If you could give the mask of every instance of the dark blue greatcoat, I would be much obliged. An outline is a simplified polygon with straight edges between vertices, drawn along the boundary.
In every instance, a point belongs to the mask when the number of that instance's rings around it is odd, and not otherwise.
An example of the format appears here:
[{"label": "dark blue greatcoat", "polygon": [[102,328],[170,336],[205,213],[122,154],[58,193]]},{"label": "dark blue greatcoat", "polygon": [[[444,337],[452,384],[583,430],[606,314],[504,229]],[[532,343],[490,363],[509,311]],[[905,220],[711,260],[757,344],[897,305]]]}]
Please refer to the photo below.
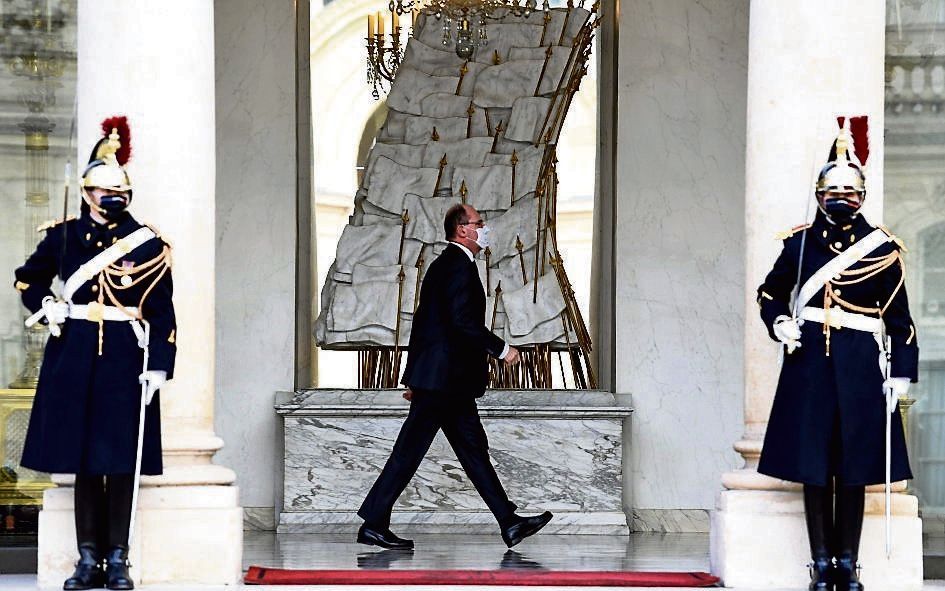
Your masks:
[{"label": "dark blue greatcoat", "polygon": [[[802,346],[791,354],[785,354],[758,470],[773,477],[813,485],[826,485],[833,476],[846,486],[880,484],[885,480],[885,406],[879,345],[871,333],[845,328],[830,330],[829,357],[823,324],[807,321],[802,325]],[[918,348],[904,285],[900,285],[904,271],[901,260],[879,274],[852,285],[831,284],[838,297],[860,307],[882,308],[896,292],[882,317],[892,342],[891,377],[905,377],[917,381]],[[875,229],[860,214],[850,225],[835,226],[820,212],[807,232],[800,285],[832,258]],[[758,292],[761,317],[773,339],[773,322],[780,314],[791,316],[790,299],[796,279],[803,230],[785,239],[782,252]],[[899,409],[892,416],[892,481],[912,478]],[[900,247],[892,240],[867,255],[867,259],[884,256]],[[807,305],[823,308],[825,287],[821,289]],[[855,269],[871,264],[866,259],[850,268]]]},{"label": "dark blue greatcoat", "polygon": [[[99,324],[85,320],[68,319],[61,328],[61,336],[48,339],[24,447],[21,465],[48,473],[129,474],[134,473],[141,391],[138,377],[143,370],[143,352],[129,322],[104,321],[101,355],[99,351]],[[33,313],[42,308],[42,298],[52,294],[51,283],[60,271],[64,239],[67,243],[61,271],[63,280],[73,274],[79,267],[116,241],[142,227],[131,215],[125,214],[113,223],[101,225],[86,216],[49,228],[34,252],[15,274],[24,305]],[[172,281],[169,268],[148,296],[141,313],[151,326],[149,369],[166,371],[169,379],[173,376],[176,347],[176,323],[172,300]],[[159,397],[157,393],[146,411],[142,474],[160,474],[162,470]],[[119,266],[140,265],[160,255],[167,244],[155,237],[115,262]],[[152,280],[145,280],[129,289],[114,292],[123,306],[137,306]],[[97,277],[79,288],[71,300],[76,304],[87,304],[98,300]]]}]

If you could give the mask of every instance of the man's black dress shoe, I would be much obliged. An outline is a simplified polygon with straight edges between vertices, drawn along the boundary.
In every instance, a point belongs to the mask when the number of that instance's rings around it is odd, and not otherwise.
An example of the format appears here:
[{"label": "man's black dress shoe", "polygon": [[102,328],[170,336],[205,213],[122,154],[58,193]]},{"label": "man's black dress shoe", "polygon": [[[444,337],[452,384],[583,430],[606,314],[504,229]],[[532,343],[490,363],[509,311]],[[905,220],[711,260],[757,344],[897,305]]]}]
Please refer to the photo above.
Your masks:
[{"label": "man's black dress shoe", "polygon": [[377,546],[390,549],[412,549],[415,543],[411,540],[401,538],[392,533],[388,528],[376,528],[365,523],[361,527],[358,532],[357,538],[357,542],[363,544]]},{"label": "man's black dress shoe", "polygon": [[105,579],[104,573],[101,562],[99,559],[97,549],[93,546],[83,545],[79,547],[80,558],[75,566],[75,570],[72,576],[64,582],[63,589],[67,591],[74,591],[85,590],[104,587]]},{"label": "man's black dress shoe", "polygon": [[514,515],[510,523],[506,524],[501,527],[501,534],[503,540],[509,548],[513,547],[529,536],[533,535],[539,531],[551,520],[553,516],[551,512],[547,511],[539,515],[525,517]]}]

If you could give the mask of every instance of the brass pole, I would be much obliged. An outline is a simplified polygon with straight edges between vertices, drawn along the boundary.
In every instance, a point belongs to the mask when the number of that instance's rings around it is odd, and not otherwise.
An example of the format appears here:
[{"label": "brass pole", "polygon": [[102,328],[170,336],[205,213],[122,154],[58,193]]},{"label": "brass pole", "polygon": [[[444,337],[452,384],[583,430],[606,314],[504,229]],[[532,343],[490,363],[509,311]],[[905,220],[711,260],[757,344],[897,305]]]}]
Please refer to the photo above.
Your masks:
[{"label": "brass pole", "polygon": [[510,160],[512,167],[512,175],[510,195],[510,208],[514,205],[516,194],[516,181],[517,165],[519,161],[519,157],[517,155],[517,151],[514,149]]},{"label": "brass pole", "polygon": [[[545,52],[545,59],[535,89],[534,96],[539,96],[540,87],[546,73],[549,62],[553,54],[553,46],[549,45]],[[547,28],[547,16],[546,14],[545,28]],[[542,37],[544,38],[545,31],[544,28]],[[539,44],[543,46],[543,43]]]},{"label": "brass pole", "polygon": [[466,60],[460,69],[460,74],[455,92],[455,95],[460,95],[462,86],[465,76],[469,70],[468,63],[469,65],[469,60]]},{"label": "brass pole", "polygon": [[487,296],[492,296],[491,283],[491,253],[492,255],[491,247],[487,247],[484,251],[484,255],[486,266],[486,290]]}]

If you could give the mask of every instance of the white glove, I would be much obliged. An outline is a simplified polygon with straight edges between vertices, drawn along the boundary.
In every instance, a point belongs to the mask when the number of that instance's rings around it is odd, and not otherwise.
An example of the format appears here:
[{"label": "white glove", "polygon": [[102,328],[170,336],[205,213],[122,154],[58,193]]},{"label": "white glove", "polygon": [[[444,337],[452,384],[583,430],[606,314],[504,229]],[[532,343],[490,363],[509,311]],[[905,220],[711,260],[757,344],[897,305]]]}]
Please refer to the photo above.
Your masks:
[{"label": "white glove", "polygon": [[146,406],[150,404],[154,395],[167,381],[167,372],[162,370],[149,370],[142,373],[139,377],[139,382],[146,386],[145,401]]},{"label": "white glove", "polygon": [[885,380],[883,386],[884,392],[886,396],[887,410],[890,414],[894,412],[899,398],[907,396],[912,381],[908,378],[894,377]]},{"label": "white glove", "polygon": [[796,349],[801,347],[801,332],[799,324],[797,320],[785,315],[780,315],[775,320],[773,327],[773,332],[776,338],[787,346],[787,353],[790,354]]},{"label": "white glove", "polygon": [[60,302],[51,296],[46,296],[42,301],[42,309],[48,324],[48,328],[51,335],[57,337],[61,335],[60,325],[64,323],[68,315],[69,307],[65,302]]}]

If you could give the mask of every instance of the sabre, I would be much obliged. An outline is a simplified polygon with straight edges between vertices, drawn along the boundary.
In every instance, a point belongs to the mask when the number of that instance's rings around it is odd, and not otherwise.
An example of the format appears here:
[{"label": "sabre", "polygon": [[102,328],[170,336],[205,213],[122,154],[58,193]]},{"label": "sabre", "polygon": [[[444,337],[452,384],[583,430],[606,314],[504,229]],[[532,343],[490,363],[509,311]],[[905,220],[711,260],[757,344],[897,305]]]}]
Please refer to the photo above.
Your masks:
[{"label": "sabre", "polygon": [[[141,392],[134,477],[128,535],[128,545],[131,549],[136,522],[136,512],[139,495],[145,423],[147,402],[147,394],[148,384],[144,379],[141,384]],[[132,323],[132,328],[137,328],[135,332],[143,346],[143,368],[147,371],[149,360],[150,323],[146,320],[142,319]],[[143,325],[143,329],[139,328],[138,322]],[[143,332],[138,334],[139,329]],[[139,558],[139,569],[141,568]]]},{"label": "sabre", "polygon": [[[802,231],[795,283],[791,295],[792,308],[791,317],[796,320],[798,317],[798,305],[797,296],[800,288],[806,244],[807,232],[808,228],[805,227]],[[816,199],[815,190],[817,179],[819,172],[816,165],[817,161],[815,154],[812,151],[810,168],[811,170],[811,180],[809,184],[809,192],[805,207],[804,224],[808,223],[812,201]],[[786,346],[779,347],[778,367],[782,368]],[[820,134],[818,131],[817,136],[819,140]],[[793,352],[794,348],[789,351]]]},{"label": "sabre", "polygon": [[[894,394],[892,388],[884,388],[885,404],[885,476],[884,489],[885,505],[884,509],[885,517],[885,547],[887,560],[891,559],[892,547],[891,524],[891,429],[892,413],[896,407],[893,401]],[[884,334],[882,337],[883,341],[885,361],[884,366],[884,382],[889,379],[891,372],[891,338]]]}]

